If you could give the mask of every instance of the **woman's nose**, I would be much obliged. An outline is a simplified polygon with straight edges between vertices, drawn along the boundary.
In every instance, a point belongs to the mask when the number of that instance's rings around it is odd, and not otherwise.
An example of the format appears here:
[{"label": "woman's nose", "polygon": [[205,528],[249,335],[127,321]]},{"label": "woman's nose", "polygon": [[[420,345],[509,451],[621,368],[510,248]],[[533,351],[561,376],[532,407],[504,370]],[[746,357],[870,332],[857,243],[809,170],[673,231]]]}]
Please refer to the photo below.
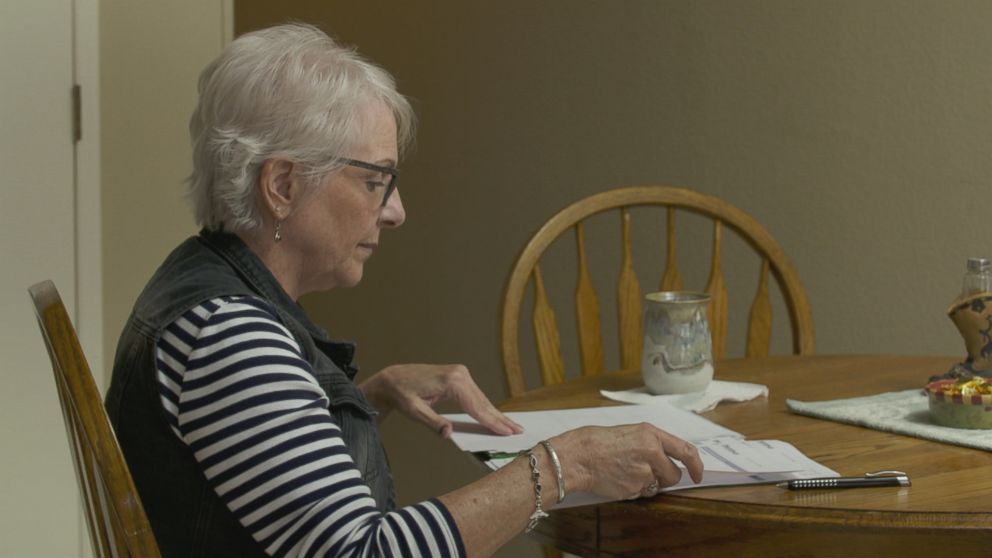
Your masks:
[{"label": "woman's nose", "polygon": [[400,193],[397,188],[391,194],[380,214],[380,223],[383,228],[396,228],[403,224],[405,220],[405,209],[402,202]]}]

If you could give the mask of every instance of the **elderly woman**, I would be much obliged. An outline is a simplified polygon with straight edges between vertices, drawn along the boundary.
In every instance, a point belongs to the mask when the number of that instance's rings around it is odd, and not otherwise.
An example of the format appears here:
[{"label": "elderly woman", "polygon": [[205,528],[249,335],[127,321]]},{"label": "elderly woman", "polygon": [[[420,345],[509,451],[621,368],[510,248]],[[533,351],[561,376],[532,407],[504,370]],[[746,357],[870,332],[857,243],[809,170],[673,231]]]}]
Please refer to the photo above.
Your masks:
[{"label": "elderly woman", "polygon": [[520,432],[520,427],[496,410],[460,365],[398,365],[385,368],[356,387],[352,344],[332,341],[295,302],[304,294],[357,284],[385,229],[399,227],[406,217],[397,184],[399,157],[413,139],[413,111],[388,74],[308,25],[284,25],[244,35],[233,42],[200,76],[198,105],[189,124],[195,153],[189,192],[202,233],[182,243],[162,264],[140,296],[121,337],[106,405],[164,556],[487,555],[539,518],[564,491],[587,491],[613,498],[649,496],[682,477],[678,459],[697,482],[703,471],[693,446],[649,425],[578,429],[548,440],[504,468],[451,493],[397,510],[391,474],[377,431],[377,421],[395,409],[446,437],[452,426],[430,409],[433,402],[450,397],[491,431],[505,436]]}]

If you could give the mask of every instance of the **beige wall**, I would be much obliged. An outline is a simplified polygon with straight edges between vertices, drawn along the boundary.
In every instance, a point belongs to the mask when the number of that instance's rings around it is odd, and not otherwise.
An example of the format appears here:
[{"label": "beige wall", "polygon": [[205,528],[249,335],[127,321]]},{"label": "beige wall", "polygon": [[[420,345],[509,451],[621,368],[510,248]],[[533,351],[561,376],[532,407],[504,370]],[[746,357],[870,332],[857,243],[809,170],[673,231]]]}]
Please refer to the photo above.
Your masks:
[{"label": "beige wall", "polygon": [[[811,299],[820,353],[885,352],[959,354],[963,348],[942,310],[956,290],[966,257],[992,254],[988,240],[992,230],[983,207],[992,168],[992,75],[987,72],[992,4],[979,1],[684,1],[404,2],[369,0],[362,2],[236,2],[237,29],[293,18],[316,22],[394,72],[422,118],[418,149],[405,164],[400,185],[409,218],[402,230],[387,233],[359,288],[311,297],[304,303],[334,335],[359,341],[359,359],[368,373],[396,361],[459,361],[469,364],[482,387],[497,401],[505,395],[497,346],[498,306],[504,279],[519,248],[546,217],[581,196],[623,184],[676,183],[726,198],[764,223],[792,257]],[[102,2],[106,338],[109,351],[136,293],[166,251],[193,228],[177,189],[189,166],[185,127],[197,71],[218,48],[218,10],[189,1],[182,8],[119,2]],[[384,427],[403,503],[437,494],[474,477],[457,451],[393,417]],[[614,272],[613,252],[597,248],[603,282]],[[690,279],[706,275],[686,253]],[[647,269],[640,282],[650,285],[657,270]],[[640,235],[637,241],[646,254],[652,240]],[[572,287],[562,278],[563,299]]]},{"label": "beige wall", "polygon": [[183,198],[191,157],[186,124],[196,101],[196,80],[201,68],[219,53],[229,32],[230,10],[227,0],[187,0],[163,2],[119,0],[100,1],[101,114],[102,132],[104,308],[106,371],[108,375],[119,333],[141,288],[168,252],[182,239],[197,231]]}]

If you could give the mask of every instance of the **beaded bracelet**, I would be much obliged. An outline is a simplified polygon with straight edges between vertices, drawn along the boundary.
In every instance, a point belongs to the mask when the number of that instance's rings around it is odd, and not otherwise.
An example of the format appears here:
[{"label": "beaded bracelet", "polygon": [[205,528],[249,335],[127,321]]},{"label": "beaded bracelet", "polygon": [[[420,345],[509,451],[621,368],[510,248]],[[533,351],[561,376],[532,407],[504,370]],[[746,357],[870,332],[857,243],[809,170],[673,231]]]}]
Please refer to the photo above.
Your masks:
[{"label": "beaded bracelet", "polygon": [[551,458],[557,482],[558,490],[558,494],[557,503],[561,503],[565,498],[566,492],[560,460],[556,452],[549,441],[546,440],[539,442],[547,451]]},{"label": "beaded bracelet", "polygon": [[535,499],[535,512],[530,516],[528,525],[525,530],[525,533],[532,531],[537,525],[539,520],[543,518],[548,517],[547,513],[543,511],[542,504],[542,486],[540,480],[540,470],[538,466],[537,457],[528,449],[526,453],[531,470],[531,478],[534,483]]}]

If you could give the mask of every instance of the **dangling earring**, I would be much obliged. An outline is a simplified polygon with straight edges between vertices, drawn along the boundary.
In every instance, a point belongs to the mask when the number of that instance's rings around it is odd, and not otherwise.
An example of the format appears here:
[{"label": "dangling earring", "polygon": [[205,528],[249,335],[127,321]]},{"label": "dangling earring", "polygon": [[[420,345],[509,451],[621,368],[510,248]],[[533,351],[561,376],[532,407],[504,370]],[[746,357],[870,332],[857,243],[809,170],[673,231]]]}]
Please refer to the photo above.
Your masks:
[{"label": "dangling earring", "polygon": [[281,221],[277,221],[275,227],[274,241],[277,243],[281,241],[282,240],[281,229]]}]

